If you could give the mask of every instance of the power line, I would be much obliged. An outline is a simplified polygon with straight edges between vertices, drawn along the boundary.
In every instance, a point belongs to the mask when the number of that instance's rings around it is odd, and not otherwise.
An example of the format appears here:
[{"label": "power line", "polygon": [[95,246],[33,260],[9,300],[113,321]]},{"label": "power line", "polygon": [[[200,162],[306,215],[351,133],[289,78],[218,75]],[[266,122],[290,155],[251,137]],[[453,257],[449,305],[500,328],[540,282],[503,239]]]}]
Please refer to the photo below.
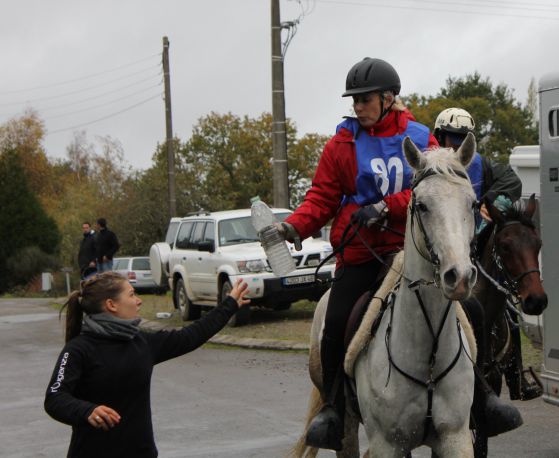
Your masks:
[{"label": "power line", "polygon": [[115,99],[109,101],[104,103],[72,111],[63,113],[48,117],[44,122],[48,122],[53,119],[57,119],[63,117],[96,109],[111,105],[115,103],[146,92],[151,90],[157,87],[160,87],[162,83],[137,91]]},{"label": "power line", "polygon": [[111,69],[96,73],[72,79],[50,84],[23,89],[14,90],[10,91],[0,91],[0,95],[4,95],[13,94],[32,91],[42,89],[50,88],[88,79],[117,71],[121,69],[129,67],[145,61],[151,59],[156,56],[160,56],[160,52],[146,57]]},{"label": "power line", "polygon": [[[384,8],[404,10],[414,10],[425,11],[444,12],[457,14],[486,15],[504,17],[510,17],[526,19],[538,19],[558,21],[559,17],[526,15],[501,13],[482,11],[476,11],[435,8],[431,8],[412,6],[400,6],[377,3],[366,3],[355,1],[325,0],[315,0],[318,2],[326,4],[335,4],[349,6],[361,6],[377,8]],[[463,4],[462,4],[462,6],[468,6]]]},{"label": "power line", "polygon": [[[139,85],[148,81],[154,80],[154,77],[158,77],[160,75],[153,75],[151,76],[134,82],[130,84],[118,87],[109,91],[106,91],[102,93],[92,95],[92,96],[72,101],[72,102],[57,105],[44,107],[45,108],[38,108],[38,110],[42,112],[51,111],[60,108],[64,108],[74,106],[87,101],[96,100],[107,95],[113,94],[130,88]],[[161,79],[158,84],[159,86],[161,83]]]},{"label": "power line", "polygon": [[[94,89],[112,84],[112,83],[126,79],[136,75],[145,73],[148,70],[150,70],[156,67],[159,68],[160,64],[156,66],[151,66],[140,70],[109,81],[77,90],[51,96],[41,97],[24,101],[5,103],[0,104],[3,107],[7,106],[26,105],[46,100],[49,100],[66,97],[70,95],[74,95]],[[153,74],[150,78],[161,74],[161,70],[157,74]]]},{"label": "power line", "polygon": [[158,94],[143,100],[122,110],[112,113],[108,115],[91,121],[60,129],[53,130],[48,132],[46,136],[57,133],[76,129],[105,120],[116,116],[125,112],[129,111],[150,101],[158,97],[162,97],[162,93],[158,93]]}]

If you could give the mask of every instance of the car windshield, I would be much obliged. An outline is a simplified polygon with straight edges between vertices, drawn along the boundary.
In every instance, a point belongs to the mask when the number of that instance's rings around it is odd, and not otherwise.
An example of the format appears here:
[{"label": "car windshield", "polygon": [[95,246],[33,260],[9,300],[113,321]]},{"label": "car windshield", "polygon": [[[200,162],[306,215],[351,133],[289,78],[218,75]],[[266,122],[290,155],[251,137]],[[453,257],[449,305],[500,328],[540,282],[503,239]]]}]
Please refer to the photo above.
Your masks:
[{"label": "car windshield", "polygon": [[[251,216],[224,220],[223,220],[218,223],[219,244],[222,246],[226,246],[245,243],[256,242],[260,240],[252,224]],[[274,214],[276,221],[281,222],[285,220],[291,213],[276,213]]]}]

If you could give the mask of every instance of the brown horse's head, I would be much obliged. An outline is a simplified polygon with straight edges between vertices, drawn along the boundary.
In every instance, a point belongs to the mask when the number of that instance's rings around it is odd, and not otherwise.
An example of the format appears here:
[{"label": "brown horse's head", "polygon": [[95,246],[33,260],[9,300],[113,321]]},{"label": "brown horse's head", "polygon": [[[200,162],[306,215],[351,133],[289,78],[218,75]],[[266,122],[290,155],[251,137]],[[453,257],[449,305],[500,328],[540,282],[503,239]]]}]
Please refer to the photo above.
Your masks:
[{"label": "brown horse's head", "polygon": [[542,243],[532,219],[537,206],[534,193],[530,198],[526,206],[516,205],[512,210],[502,213],[490,203],[486,201],[485,203],[491,217],[496,226],[494,250],[495,261],[501,269],[506,284],[519,298],[523,312],[529,315],[540,315],[547,306],[548,299],[542,284],[538,256]]}]

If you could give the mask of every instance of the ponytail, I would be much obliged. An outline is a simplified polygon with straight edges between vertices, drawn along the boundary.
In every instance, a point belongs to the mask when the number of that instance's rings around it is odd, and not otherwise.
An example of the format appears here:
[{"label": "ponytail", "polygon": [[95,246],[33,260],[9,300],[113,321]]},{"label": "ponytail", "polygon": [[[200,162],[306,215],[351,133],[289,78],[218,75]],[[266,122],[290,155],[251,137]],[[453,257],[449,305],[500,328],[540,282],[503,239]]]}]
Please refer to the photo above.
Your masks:
[{"label": "ponytail", "polygon": [[65,338],[65,342],[67,342],[73,338],[80,334],[82,325],[83,315],[83,311],[81,307],[81,295],[80,291],[73,291],[66,302],[61,309],[60,314],[66,308]]}]

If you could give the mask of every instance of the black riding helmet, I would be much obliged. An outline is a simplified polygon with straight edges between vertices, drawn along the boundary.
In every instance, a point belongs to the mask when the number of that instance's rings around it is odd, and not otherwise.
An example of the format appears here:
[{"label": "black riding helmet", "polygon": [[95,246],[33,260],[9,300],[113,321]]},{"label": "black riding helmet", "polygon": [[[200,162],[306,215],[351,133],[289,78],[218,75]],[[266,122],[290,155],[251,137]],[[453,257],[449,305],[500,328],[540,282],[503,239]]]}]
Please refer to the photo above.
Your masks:
[{"label": "black riding helmet", "polygon": [[399,76],[395,69],[387,62],[381,59],[367,57],[356,64],[349,70],[346,81],[346,90],[341,96],[345,97],[374,91],[379,92],[389,90],[398,95],[401,89],[401,85]]}]

